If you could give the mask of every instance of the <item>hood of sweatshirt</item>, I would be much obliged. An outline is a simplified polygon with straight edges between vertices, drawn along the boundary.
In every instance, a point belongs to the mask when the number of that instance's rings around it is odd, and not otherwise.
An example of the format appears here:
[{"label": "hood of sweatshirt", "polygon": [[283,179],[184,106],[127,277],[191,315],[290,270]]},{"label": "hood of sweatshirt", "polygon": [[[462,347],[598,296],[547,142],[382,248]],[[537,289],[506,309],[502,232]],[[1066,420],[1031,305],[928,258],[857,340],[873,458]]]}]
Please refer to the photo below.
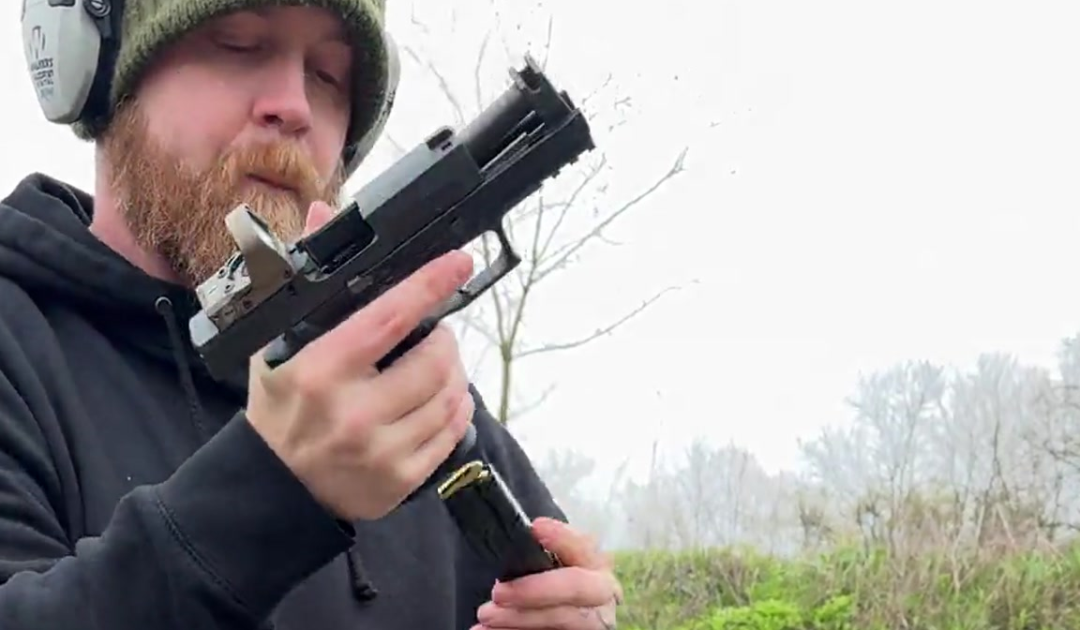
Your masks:
[{"label": "hood of sweatshirt", "polygon": [[215,381],[194,350],[188,332],[188,321],[200,308],[193,290],[149,276],[96,238],[88,229],[93,215],[93,198],[85,192],[42,174],[34,174],[21,181],[0,207],[0,274],[15,281],[31,295],[38,294],[70,304],[86,317],[117,325],[122,321],[123,339],[134,350],[176,365],[189,403],[198,409],[198,396],[193,379],[209,380],[239,395],[246,394],[246,374],[240,374],[226,381]]},{"label": "hood of sweatshirt", "polygon": [[[23,179],[0,204],[0,275],[14,281],[30,295],[65,304],[86,319],[100,323],[100,330],[118,332],[114,340],[137,352],[174,366],[189,410],[189,419],[205,441],[211,432],[203,412],[202,392],[218,391],[243,406],[247,391],[247,369],[226,380],[215,379],[197,354],[188,334],[188,320],[201,309],[193,290],[150,276],[99,240],[88,230],[93,216],[93,198],[86,192],[38,172]],[[352,583],[361,600],[374,595],[355,553],[347,555]]]}]

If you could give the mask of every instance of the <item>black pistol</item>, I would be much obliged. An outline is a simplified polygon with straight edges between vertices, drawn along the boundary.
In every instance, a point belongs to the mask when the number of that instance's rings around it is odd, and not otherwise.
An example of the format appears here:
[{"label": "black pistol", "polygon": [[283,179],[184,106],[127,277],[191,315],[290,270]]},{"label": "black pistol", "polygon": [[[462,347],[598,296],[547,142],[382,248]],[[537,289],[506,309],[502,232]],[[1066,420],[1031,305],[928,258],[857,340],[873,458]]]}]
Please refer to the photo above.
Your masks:
[{"label": "black pistol", "polygon": [[[262,347],[270,368],[282,364],[308,344],[432,260],[491,231],[499,241],[501,252],[492,265],[480,272],[378,363],[382,370],[426,337],[441,319],[465,307],[520,264],[502,225],[503,216],[594,145],[586,118],[565,92],[557,90],[528,54],[522,69],[510,69],[511,86],[459,133],[446,126],[438,130],[359,191],[342,211],[314,233],[291,243],[283,243],[247,205],[239,205],[226,216],[226,225],[238,248],[219,269],[196,288],[201,309],[189,322],[189,332],[195,348],[214,377],[227,378],[240,372]],[[472,426],[446,462],[416,492],[426,489],[469,460],[469,453],[476,440]]]},{"label": "black pistol", "polygon": [[495,468],[480,460],[473,460],[454,471],[438,488],[439,496],[468,542],[475,550],[499,567],[500,580],[506,581],[560,567],[561,563],[557,555],[546,549],[536,540],[531,529],[531,521]]}]

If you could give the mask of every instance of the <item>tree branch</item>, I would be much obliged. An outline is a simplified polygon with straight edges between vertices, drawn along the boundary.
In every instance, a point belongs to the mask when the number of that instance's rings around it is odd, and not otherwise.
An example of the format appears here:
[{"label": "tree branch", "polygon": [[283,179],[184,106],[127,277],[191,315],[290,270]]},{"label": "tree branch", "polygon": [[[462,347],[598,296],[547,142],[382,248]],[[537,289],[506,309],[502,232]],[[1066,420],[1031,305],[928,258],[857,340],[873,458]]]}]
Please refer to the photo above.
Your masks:
[{"label": "tree branch", "polygon": [[423,67],[428,71],[438,84],[440,90],[448,100],[454,112],[457,127],[462,127],[466,124],[467,117],[463,108],[459,100],[455,95],[444,75],[438,70],[430,60],[424,61],[411,45],[403,45],[402,48],[407,55],[412,58],[414,62]]},{"label": "tree branch", "polygon": [[[602,232],[617,218],[636,206],[682,170],[687,149],[683,149],[671,169],[645,190],[603,219],[595,219],[585,235],[557,249],[555,242],[567,229],[568,220],[594,203],[584,194],[601,195],[607,190],[598,178],[609,169],[607,156],[598,151],[596,160],[581,161],[592,164],[561,200],[551,199],[551,182],[545,182],[538,192],[509,217],[505,224],[508,237],[515,243],[519,234],[532,245],[514,272],[515,281],[499,283],[490,288],[486,297],[492,306],[491,312],[459,314],[463,332],[477,331],[489,345],[497,349],[501,363],[501,393],[497,417],[504,422],[544,403],[554,388],[549,388],[540,398],[511,414],[509,404],[514,360],[523,356],[581,346],[598,337],[610,334],[659,299],[668,289],[659,293],[617,321],[582,339],[566,343],[552,344],[520,352],[527,307],[538,283],[560,268],[588,242],[594,240],[611,243]],[[500,39],[508,59],[510,55],[498,6],[493,5],[497,26],[485,32],[471,65],[471,85],[456,91],[448,78],[433,62],[440,55],[422,54],[412,45],[402,46],[406,58],[417,65],[450,106],[457,126],[463,127],[474,112],[482,111],[487,104],[484,76],[493,36]],[[630,106],[630,99],[611,94],[612,106],[591,111],[584,107],[611,86],[615,76],[609,74],[600,85],[578,102],[591,120],[606,110],[621,118],[623,108]],[[488,233],[467,247],[486,267],[491,265],[496,253]],[[534,54],[541,68],[546,69],[550,60],[555,20],[549,14],[542,49]],[[433,32],[414,15],[411,22],[423,33]],[[401,154],[405,153],[403,147],[391,138],[392,146]],[[475,102],[474,109],[464,106],[469,101]]]},{"label": "tree branch", "polygon": [[504,425],[525,415],[535,409],[540,407],[548,399],[550,395],[556,388],[556,384],[550,384],[533,402],[522,405],[515,406],[514,411],[508,413],[508,417],[500,419]]},{"label": "tree branch", "polygon": [[542,353],[572,349],[586,344],[602,336],[608,335],[621,326],[642,312],[669,291],[679,290],[680,287],[667,287],[610,325],[597,330],[585,337],[570,342],[546,344],[538,347],[522,351],[516,354],[513,358],[518,359]]},{"label": "tree branch", "polygon": [[537,249],[536,262],[537,266],[548,257],[548,252],[554,237],[571,209],[574,208],[580,194],[599,174],[607,164],[607,158],[605,153],[596,164],[585,174],[577,187],[573,190],[563,206],[543,245]]},{"label": "tree branch", "polygon": [[644,191],[640,193],[608,216],[587,233],[579,238],[575,239],[552,254],[553,262],[545,262],[545,267],[536,274],[536,280],[539,281],[556,270],[562,268],[572,256],[590,241],[599,236],[602,230],[639,203],[654,193],[663,184],[684,170],[684,163],[688,148],[684,148],[679,154],[671,168]]}]

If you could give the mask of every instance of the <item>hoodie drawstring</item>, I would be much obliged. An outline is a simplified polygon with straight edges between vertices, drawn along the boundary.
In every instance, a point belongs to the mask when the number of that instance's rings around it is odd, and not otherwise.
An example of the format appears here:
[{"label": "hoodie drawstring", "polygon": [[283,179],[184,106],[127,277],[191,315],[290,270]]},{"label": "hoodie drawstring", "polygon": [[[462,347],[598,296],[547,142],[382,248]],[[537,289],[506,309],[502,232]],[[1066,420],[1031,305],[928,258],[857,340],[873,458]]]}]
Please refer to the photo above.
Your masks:
[{"label": "hoodie drawstring", "polygon": [[367,577],[362,562],[359,550],[355,544],[346,553],[349,576],[353,595],[356,600],[361,603],[369,602],[373,600],[377,597],[378,593],[373,584]]},{"label": "hoodie drawstring", "polygon": [[[155,308],[165,321],[168,331],[173,358],[177,368],[182,388],[188,405],[190,419],[199,435],[201,442],[206,442],[210,437],[203,421],[204,414],[198,392],[195,386],[191,367],[185,354],[185,344],[180,332],[180,328],[171,299],[166,296],[161,296],[155,302]],[[354,599],[362,604],[377,598],[378,592],[368,578],[364,569],[359,550],[355,544],[346,553],[347,564],[351,588]]]},{"label": "hoodie drawstring", "polygon": [[201,443],[205,443],[210,437],[203,421],[203,411],[190,366],[185,355],[183,341],[177,321],[172,302],[167,296],[161,296],[155,302],[155,308],[165,321],[168,331],[173,358],[177,368],[182,387],[189,409],[189,416],[199,436]]}]

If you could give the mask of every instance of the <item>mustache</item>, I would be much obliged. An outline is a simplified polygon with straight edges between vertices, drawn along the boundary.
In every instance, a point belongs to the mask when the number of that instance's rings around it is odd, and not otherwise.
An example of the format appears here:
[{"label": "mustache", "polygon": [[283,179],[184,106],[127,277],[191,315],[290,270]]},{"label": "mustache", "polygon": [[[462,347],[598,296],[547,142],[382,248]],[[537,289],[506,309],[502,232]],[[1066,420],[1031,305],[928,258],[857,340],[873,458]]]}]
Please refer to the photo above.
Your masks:
[{"label": "mustache", "polygon": [[290,190],[307,203],[319,198],[327,191],[328,184],[322,180],[314,163],[296,143],[281,141],[237,147],[226,152],[221,163],[227,181],[238,184],[248,177],[261,179]]}]

